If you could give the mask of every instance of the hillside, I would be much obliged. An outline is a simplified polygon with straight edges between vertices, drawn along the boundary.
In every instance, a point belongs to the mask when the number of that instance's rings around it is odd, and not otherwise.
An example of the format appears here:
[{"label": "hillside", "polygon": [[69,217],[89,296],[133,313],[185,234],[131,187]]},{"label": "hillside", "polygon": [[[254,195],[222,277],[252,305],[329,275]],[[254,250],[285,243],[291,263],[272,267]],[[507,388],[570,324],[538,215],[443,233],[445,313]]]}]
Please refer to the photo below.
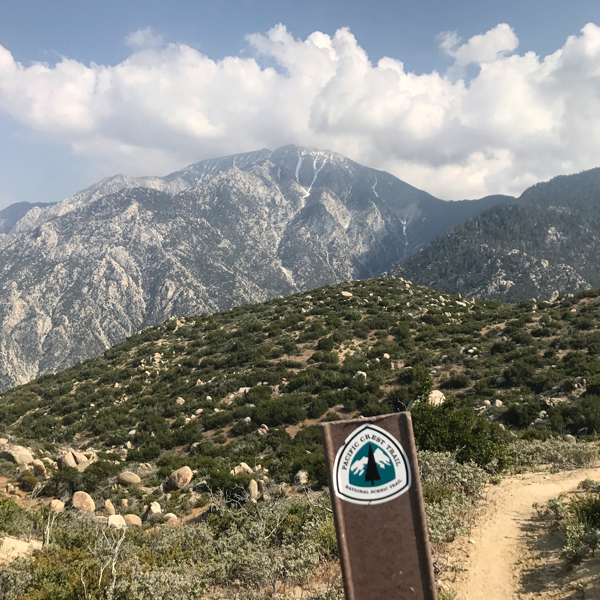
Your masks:
[{"label": "hillside", "polygon": [[54,206],[31,208],[0,237],[0,390],[64,368],[103,351],[136,332],[174,316],[213,312],[344,280],[377,276],[456,224],[507,197],[489,197],[479,201],[443,202],[387,173],[364,167],[334,153],[289,146],[274,151],[264,150],[201,162],[168,176],[136,178],[118,176],[107,179]]},{"label": "hillside", "polygon": [[390,271],[393,275],[406,277],[433,288],[470,297],[496,299],[513,302],[531,298],[550,299],[554,296],[600,287],[600,221],[597,215],[600,198],[600,169],[594,169],[575,175],[558,177],[548,182],[533,186],[524,192],[513,204],[494,206],[451,230]]},{"label": "hillside", "polygon": [[[0,590],[9,600],[60,597],[73,600],[93,591],[98,598],[143,599],[220,597],[266,599],[276,592],[288,598],[302,593],[315,600],[342,600],[329,499],[321,490],[327,484],[318,422],[375,415],[411,408],[419,455],[430,535],[439,574],[447,568],[447,545],[468,530],[486,484],[511,468],[519,470],[545,462],[557,468],[589,465],[599,454],[591,441],[600,427],[600,342],[600,292],[587,292],[550,302],[524,302],[514,305],[444,295],[399,279],[384,278],[344,283],[215,314],[175,318],[133,336],[97,357],[6,392],[0,399],[0,478],[7,493],[0,495],[0,534],[52,541],[30,559],[0,567]],[[112,555],[120,559],[113,575],[99,569]],[[28,512],[18,505],[31,506],[33,492],[39,511]]]},{"label": "hillside", "polygon": [[[261,426],[286,428],[331,412],[330,416],[375,415],[402,409],[435,389],[457,397],[458,403],[514,428],[526,428],[545,412],[535,427],[577,435],[598,431],[595,412],[600,389],[599,342],[600,304],[598,292],[587,292],[552,303],[528,302],[513,305],[490,301],[472,301],[449,296],[396,279],[374,279],[337,285],[216,314],[174,319],[130,337],[126,342],[56,375],[49,375],[3,394],[0,400],[0,432],[20,439],[114,450],[135,462],[154,459],[197,442],[227,454],[231,440],[257,431]],[[314,455],[274,470],[288,478],[294,469],[307,468],[312,478],[324,483],[321,459]]]}]

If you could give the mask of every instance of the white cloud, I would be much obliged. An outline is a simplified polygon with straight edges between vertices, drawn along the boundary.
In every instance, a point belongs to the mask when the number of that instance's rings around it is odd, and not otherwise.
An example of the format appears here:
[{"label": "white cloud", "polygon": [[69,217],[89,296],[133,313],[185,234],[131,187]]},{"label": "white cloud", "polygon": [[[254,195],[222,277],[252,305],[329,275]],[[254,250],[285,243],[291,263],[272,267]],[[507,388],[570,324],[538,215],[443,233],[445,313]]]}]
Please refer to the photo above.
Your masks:
[{"label": "white cloud", "polygon": [[[410,183],[445,198],[475,197],[496,192],[518,193],[530,184],[556,175],[598,166],[600,153],[600,28],[590,23],[550,56],[540,57],[531,52],[517,53],[518,39],[509,25],[502,24],[463,43],[455,32],[440,34],[440,47],[456,61],[446,74],[434,72],[417,75],[406,71],[401,61],[387,56],[374,65],[349,30],[341,29],[331,36],[316,31],[304,40],[295,39],[281,24],[264,35],[252,34],[247,39],[257,58],[234,56],[215,61],[187,45],[166,43],[149,29],[132,33],[127,39],[133,53],[116,66],[88,65],[65,58],[54,66],[37,63],[26,67],[16,61],[8,50],[0,46],[0,109],[47,138],[69,143],[75,152],[114,170],[134,174],[161,174],[194,161],[223,154],[293,143],[336,150],[364,164],[391,171]],[[457,75],[470,62],[479,66],[479,74],[467,80]]]},{"label": "white cloud", "polygon": [[127,45],[135,50],[139,50],[149,48],[157,48],[163,46],[165,42],[163,36],[157,34],[149,27],[129,33],[130,34],[124,39]]},{"label": "white cloud", "polygon": [[466,65],[472,63],[486,63],[495,61],[501,56],[513,51],[518,47],[518,39],[512,28],[507,23],[503,23],[481,35],[476,35],[469,39],[467,43],[460,45],[461,40],[455,32],[443,32],[440,36],[440,47],[449,55],[453,57],[458,65]]}]

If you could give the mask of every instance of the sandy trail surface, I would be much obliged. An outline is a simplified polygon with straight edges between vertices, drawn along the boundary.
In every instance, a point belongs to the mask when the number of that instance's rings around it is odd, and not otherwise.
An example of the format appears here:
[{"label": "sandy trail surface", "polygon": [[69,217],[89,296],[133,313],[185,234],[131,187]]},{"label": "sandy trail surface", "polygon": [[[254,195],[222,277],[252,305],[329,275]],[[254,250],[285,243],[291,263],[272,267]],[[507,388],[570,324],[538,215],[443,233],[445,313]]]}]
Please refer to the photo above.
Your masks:
[{"label": "sandy trail surface", "polygon": [[552,498],[573,491],[584,478],[600,480],[600,467],[553,473],[530,473],[506,478],[497,486],[491,488],[489,509],[479,525],[469,535],[466,571],[452,586],[457,593],[456,600],[506,600],[532,598],[554,599],[572,597],[573,582],[569,582],[569,594],[564,587],[564,563],[557,558],[559,543],[557,532],[542,531],[536,519],[535,503],[542,505]]}]

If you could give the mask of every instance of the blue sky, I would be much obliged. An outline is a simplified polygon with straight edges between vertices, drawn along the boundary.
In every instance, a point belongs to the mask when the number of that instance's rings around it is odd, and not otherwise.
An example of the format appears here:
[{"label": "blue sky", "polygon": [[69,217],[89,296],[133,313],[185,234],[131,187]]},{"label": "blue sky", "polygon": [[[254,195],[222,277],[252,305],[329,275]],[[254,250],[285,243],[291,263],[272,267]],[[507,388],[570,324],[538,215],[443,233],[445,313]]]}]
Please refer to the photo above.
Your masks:
[{"label": "blue sky", "polygon": [[419,187],[445,198],[473,197],[496,192],[517,193],[535,181],[600,165],[600,84],[598,77],[600,30],[585,25],[600,22],[600,3],[593,1],[528,0],[496,2],[481,0],[436,1],[276,0],[74,1],[3,0],[0,14],[0,207],[16,201],[57,201],[110,173],[164,174],[185,164],[220,154],[293,143],[332,148],[366,164],[392,172]]}]

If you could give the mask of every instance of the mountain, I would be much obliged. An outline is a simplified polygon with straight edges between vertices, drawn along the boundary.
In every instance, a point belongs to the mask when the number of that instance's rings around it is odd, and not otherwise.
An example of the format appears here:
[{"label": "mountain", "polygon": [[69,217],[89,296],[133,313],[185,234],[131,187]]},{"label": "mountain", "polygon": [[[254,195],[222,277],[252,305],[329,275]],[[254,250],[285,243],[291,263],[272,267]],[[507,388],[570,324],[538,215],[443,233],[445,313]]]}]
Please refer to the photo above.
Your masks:
[{"label": "mountain", "polygon": [[53,206],[55,203],[39,203],[19,202],[8,206],[4,209],[0,210],[0,241],[2,238],[2,234],[5,234],[11,231],[17,222],[21,220],[28,212],[35,208],[44,208]]},{"label": "mountain", "polygon": [[477,201],[443,202],[387,173],[362,166],[332,152],[287,146],[274,151],[264,150],[200,162],[165,177],[134,178],[121,175],[108,178],[53,206],[32,208],[0,238],[0,390],[28,381],[42,374],[56,371],[101,352],[135,332],[174,316],[216,311],[343,280],[370,277],[384,272],[454,225],[509,197],[490,197]]},{"label": "mountain", "polygon": [[441,236],[399,265],[389,271],[390,275],[399,276],[447,292],[471,297],[499,299],[512,302],[533,298],[550,298],[600,286],[600,218],[597,211],[600,206],[600,169],[594,169],[574,175],[561,176],[529,188],[512,204],[493,206]]}]

